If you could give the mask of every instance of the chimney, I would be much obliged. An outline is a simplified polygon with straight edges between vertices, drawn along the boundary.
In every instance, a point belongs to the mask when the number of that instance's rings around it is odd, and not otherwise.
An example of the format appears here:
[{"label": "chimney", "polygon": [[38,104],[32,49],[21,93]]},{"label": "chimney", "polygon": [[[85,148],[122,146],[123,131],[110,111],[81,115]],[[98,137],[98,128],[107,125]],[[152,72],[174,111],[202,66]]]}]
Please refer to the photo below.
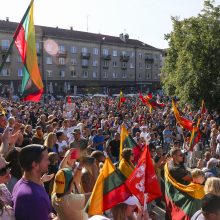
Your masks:
[{"label": "chimney", "polygon": [[9,17],[6,17],[6,21],[9,22]]},{"label": "chimney", "polygon": [[70,30],[73,30],[73,28],[74,27],[70,26]]}]

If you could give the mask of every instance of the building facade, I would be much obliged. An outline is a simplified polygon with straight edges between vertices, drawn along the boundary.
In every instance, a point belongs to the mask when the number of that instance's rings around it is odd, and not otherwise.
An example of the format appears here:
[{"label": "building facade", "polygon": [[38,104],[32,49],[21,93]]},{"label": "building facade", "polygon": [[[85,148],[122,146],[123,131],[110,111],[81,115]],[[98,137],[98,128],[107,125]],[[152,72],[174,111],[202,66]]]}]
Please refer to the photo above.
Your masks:
[{"label": "building facade", "polygon": [[[44,84],[46,93],[57,94],[92,93],[118,93],[122,88],[129,93],[137,92],[139,90],[154,90],[160,88],[160,71],[162,59],[162,51],[138,40],[130,39],[127,34],[122,34],[118,37],[91,33],[64,29],[40,26],[35,26],[36,36],[36,46],[39,66]],[[3,91],[8,88],[15,94],[19,94],[22,76],[22,62],[16,47],[14,45],[0,74],[0,84]],[[18,23],[0,20],[0,64],[8,49]]]}]

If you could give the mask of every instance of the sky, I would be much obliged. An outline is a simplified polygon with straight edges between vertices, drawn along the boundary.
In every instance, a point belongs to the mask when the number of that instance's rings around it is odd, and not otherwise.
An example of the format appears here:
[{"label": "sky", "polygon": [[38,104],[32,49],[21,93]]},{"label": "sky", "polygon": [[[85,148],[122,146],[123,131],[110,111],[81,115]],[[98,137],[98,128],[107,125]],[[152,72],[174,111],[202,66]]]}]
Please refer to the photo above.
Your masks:
[{"label": "sky", "polygon": [[[119,36],[120,33],[128,33],[130,38],[140,40],[147,44],[163,49],[168,47],[168,43],[164,38],[164,34],[170,33],[172,30],[171,16],[177,16],[182,19],[197,15],[203,7],[203,0],[107,0],[36,0],[34,2],[34,21],[36,25],[56,27],[68,29],[72,26],[74,30],[83,31],[87,31],[94,33],[99,33],[114,36]],[[19,23],[26,9],[29,4],[30,0],[0,0],[0,19],[5,20],[8,16],[10,21],[17,22]],[[220,0],[216,0],[214,5],[220,5]]]}]

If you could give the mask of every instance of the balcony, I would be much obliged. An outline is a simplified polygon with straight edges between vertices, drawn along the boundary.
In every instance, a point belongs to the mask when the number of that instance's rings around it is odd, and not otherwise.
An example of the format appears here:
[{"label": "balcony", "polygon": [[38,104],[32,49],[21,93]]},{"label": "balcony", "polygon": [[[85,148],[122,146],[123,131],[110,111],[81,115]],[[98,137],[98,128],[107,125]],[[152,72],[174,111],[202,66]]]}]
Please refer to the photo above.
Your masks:
[{"label": "balcony", "polygon": [[82,52],[81,54],[81,58],[84,59],[90,59],[91,54],[90,53]]},{"label": "balcony", "polygon": [[121,69],[123,70],[127,70],[127,66],[122,66]]},{"label": "balcony", "polygon": [[[0,48],[0,52],[3,54],[6,54],[9,48],[10,47],[5,47],[1,46]],[[13,49],[11,49],[10,52],[11,53]]]},{"label": "balcony", "polygon": [[128,62],[130,58],[130,56],[126,55],[120,55],[120,61],[123,62]]},{"label": "balcony", "polygon": [[111,60],[111,55],[104,55],[103,53],[102,58],[105,60]]},{"label": "balcony", "polygon": [[148,56],[148,57],[145,58],[145,61],[148,63],[153,63],[154,61],[154,59],[153,58]]},{"label": "balcony", "polygon": [[109,69],[109,66],[103,66],[103,69]]},{"label": "balcony", "polygon": [[89,66],[90,65],[86,63],[82,63],[82,68],[88,68]]},{"label": "balcony", "polygon": [[61,58],[60,57],[66,58],[67,56],[67,51],[58,51],[57,56],[57,57]]}]

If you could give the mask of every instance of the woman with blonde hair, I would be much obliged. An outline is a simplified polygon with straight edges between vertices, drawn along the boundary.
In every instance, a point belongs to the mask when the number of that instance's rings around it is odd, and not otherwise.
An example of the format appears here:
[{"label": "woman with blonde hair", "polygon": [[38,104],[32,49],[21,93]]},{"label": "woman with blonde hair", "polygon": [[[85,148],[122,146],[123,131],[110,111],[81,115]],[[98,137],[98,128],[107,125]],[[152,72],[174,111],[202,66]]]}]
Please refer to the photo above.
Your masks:
[{"label": "woman with blonde hair", "polygon": [[44,142],[44,146],[46,146],[48,151],[49,152],[53,152],[53,149],[55,145],[57,140],[56,135],[55,133],[51,132],[50,132],[47,136]]},{"label": "woman with blonde hair", "polygon": [[205,185],[204,189],[205,193],[206,194],[210,193],[215,195],[220,196],[220,178],[215,177],[211,177],[207,179]]}]

